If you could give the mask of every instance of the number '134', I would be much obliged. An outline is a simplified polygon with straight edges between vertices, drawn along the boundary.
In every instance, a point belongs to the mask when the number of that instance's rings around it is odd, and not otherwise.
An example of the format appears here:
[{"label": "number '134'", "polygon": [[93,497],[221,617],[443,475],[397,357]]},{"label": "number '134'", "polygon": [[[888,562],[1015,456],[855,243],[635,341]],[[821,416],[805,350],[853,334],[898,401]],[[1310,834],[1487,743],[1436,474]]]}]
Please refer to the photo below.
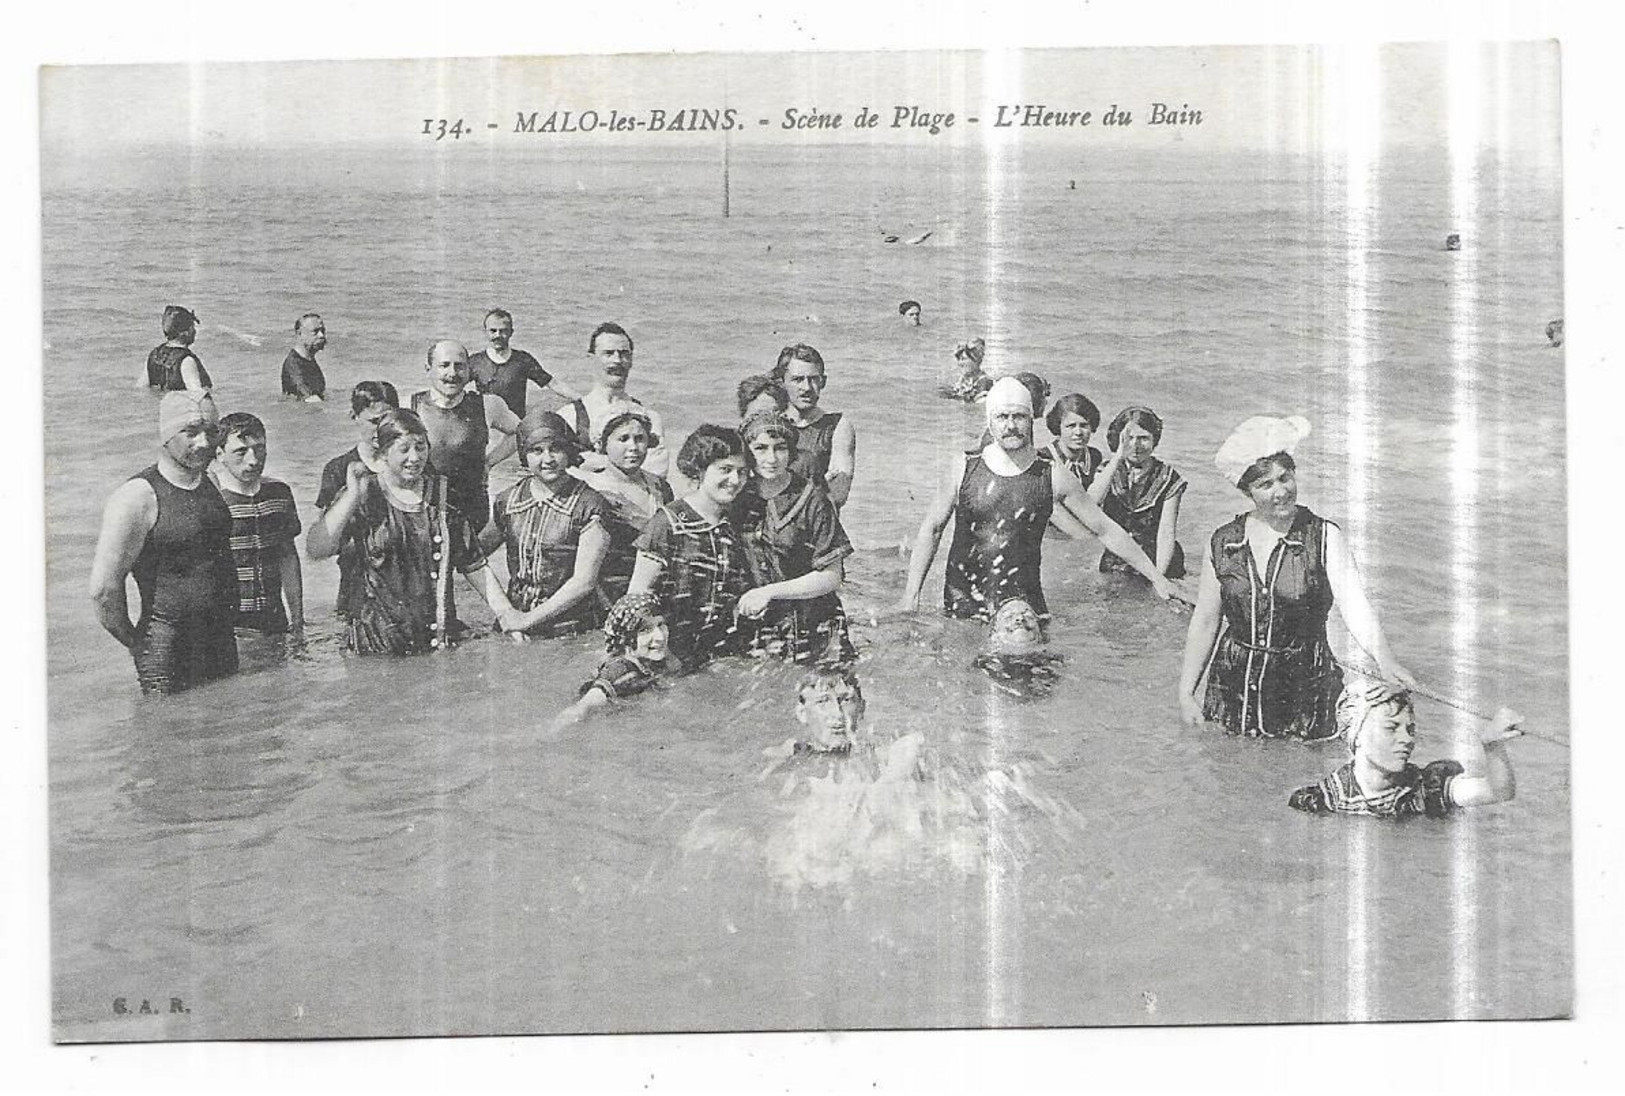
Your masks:
[{"label": "number '134'", "polygon": [[462,118],[455,120],[424,118],[421,135],[432,137],[437,141],[447,138],[458,139],[468,131]]}]

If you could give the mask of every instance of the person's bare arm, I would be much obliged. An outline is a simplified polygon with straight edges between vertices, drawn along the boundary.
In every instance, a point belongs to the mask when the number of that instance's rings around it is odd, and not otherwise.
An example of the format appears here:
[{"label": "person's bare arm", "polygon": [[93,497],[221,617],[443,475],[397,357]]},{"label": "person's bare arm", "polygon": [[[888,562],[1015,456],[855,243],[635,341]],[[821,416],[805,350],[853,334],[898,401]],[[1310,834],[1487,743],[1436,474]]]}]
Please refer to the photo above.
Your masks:
[{"label": "person's bare arm", "polygon": [[1120,443],[1119,448],[1111,452],[1105,459],[1088,488],[1088,496],[1098,505],[1102,504],[1108,492],[1116,470],[1121,461],[1123,453]]},{"label": "person's bare arm", "polygon": [[1202,706],[1197,696],[1222,624],[1222,613],[1219,582],[1210,559],[1204,556],[1200,569],[1200,577],[1196,604],[1189,624],[1184,650],[1178,689],[1178,697],[1182,720],[1193,725],[1202,722]]},{"label": "person's bare arm", "polygon": [[665,569],[665,563],[645,553],[640,551],[635,560],[633,573],[629,582],[628,594],[652,593]]},{"label": "person's bare arm", "polygon": [[304,639],[304,605],[302,568],[294,541],[290,538],[277,551],[274,564],[278,571],[289,623],[289,637],[298,643]]},{"label": "person's bare arm", "polygon": [[189,355],[181,362],[180,369],[181,376],[187,390],[200,395],[207,394],[210,390],[202,381],[199,361],[195,356]]},{"label": "person's bare arm", "polygon": [[1172,561],[1177,541],[1178,520],[1183,491],[1165,500],[1159,523],[1155,564],[1159,573],[1166,574]]},{"label": "person's bare arm", "polygon": [[133,648],[137,640],[135,628],[129,617],[126,581],[157,519],[157,500],[151,486],[143,480],[135,479],[122,484],[112,495],[106,505],[93,559],[90,580],[91,597],[98,621],[105,630],[127,648]]},{"label": "person's bare arm", "polygon": [[1337,611],[1355,642],[1374,659],[1384,676],[1405,686],[1413,686],[1416,682],[1411,672],[1394,658],[1364,587],[1343,533],[1338,526],[1327,522],[1325,529],[1326,567]]},{"label": "person's bare arm", "polygon": [[826,489],[832,503],[840,509],[849,495],[855,473],[856,435],[850,414],[844,414],[836,426],[831,439],[832,448],[829,468],[825,480]]},{"label": "person's bare arm", "polygon": [[1148,580],[1159,597],[1167,600],[1174,592],[1173,587],[1129,534],[1105,514],[1076,480],[1057,465],[1052,467],[1052,480],[1058,505],[1052,510],[1052,521],[1062,532],[1081,540],[1084,533],[1091,534]]},{"label": "person's bare arm", "polygon": [[488,428],[486,459],[487,467],[491,467],[517,452],[517,434],[519,419],[500,397],[489,395],[480,396],[475,393],[475,398],[484,399]]},{"label": "person's bare arm", "polygon": [[898,608],[904,612],[911,612],[918,608],[918,601],[926,578],[934,561],[943,532],[955,512],[960,479],[963,473],[963,460],[950,464],[941,480],[914,539],[904,594]]},{"label": "person's bare arm", "polygon": [[313,560],[328,558],[338,553],[349,521],[368,491],[372,489],[373,473],[358,459],[346,467],[346,484],[325,512],[311,526],[306,535],[306,553]]}]

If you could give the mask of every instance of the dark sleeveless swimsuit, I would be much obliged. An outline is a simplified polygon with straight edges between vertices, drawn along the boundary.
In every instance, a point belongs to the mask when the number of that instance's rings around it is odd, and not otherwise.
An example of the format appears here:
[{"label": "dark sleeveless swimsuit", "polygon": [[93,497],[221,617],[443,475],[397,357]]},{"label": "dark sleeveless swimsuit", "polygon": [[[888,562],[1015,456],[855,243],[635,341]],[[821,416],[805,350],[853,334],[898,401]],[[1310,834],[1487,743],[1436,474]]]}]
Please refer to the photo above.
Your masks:
[{"label": "dark sleeveless swimsuit", "polygon": [[1043,533],[1053,510],[1053,488],[1050,462],[1036,459],[1021,475],[1006,477],[991,472],[978,452],[968,455],[957,498],[954,532],[947,561],[944,591],[944,609],[950,616],[989,618],[1001,601],[1014,597],[1024,598],[1039,615],[1048,615],[1041,583],[1041,550]]}]

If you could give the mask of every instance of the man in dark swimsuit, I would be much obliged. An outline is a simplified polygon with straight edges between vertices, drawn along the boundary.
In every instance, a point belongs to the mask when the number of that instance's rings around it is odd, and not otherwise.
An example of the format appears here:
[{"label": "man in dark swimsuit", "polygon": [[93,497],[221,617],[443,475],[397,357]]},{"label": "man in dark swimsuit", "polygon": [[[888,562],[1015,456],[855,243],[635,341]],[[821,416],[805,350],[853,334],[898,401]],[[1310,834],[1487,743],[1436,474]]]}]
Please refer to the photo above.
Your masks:
[{"label": "man in dark swimsuit", "polygon": [[550,389],[561,399],[567,401],[577,399],[576,394],[558,385],[551,374],[530,353],[510,346],[514,328],[512,314],[503,309],[491,309],[483,319],[489,347],[470,358],[470,368],[474,385],[480,394],[498,396],[518,418],[523,419],[527,410],[527,381],[533,382],[544,391]]},{"label": "man in dark swimsuit", "polygon": [[1041,582],[1042,539],[1048,522],[1077,539],[1091,533],[1147,578],[1159,596],[1167,599],[1174,590],[1127,533],[1105,516],[1074,477],[1050,461],[1040,460],[1033,444],[1033,410],[1031,394],[1020,382],[1008,376],[996,382],[986,397],[987,424],[993,439],[982,448],[954,459],[915,538],[904,596],[899,609],[912,613],[950,517],[954,518],[954,532],[946,567],[943,608],[949,615],[988,619],[1003,600],[1020,597],[1042,617],[1048,613]]},{"label": "man in dark swimsuit", "polygon": [[501,400],[469,390],[469,358],[465,347],[453,340],[438,340],[430,346],[425,362],[431,388],[413,394],[410,408],[422,418],[430,439],[432,467],[447,479],[448,501],[474,524],[476,531],[483,529],[490,517],[488,469],[516,450],[515,434],[520,422]]},{"label": "man in dark swimsuit", "polygon": [[281,387],[284,398],[298,399],[307,402],[323,402],[325,398],[326,382],[324,373],[316,359],[316,354],[326,346],[325,324],[319,314],[307,312],[295,322],[295,340],[282,365]]},{"label": "man in dark swimsuit", "polygon": [[[159,408],[161,448],[157,462],[117,488],[106,506],[92,566],[90,593],[101,626],[132,652],[142,692],[166,694],[237,672],[238,658],[233,629],[237,606],[237,587],[230,542],[232,514],[206,471],[217,450],[219,416],[210,397],[175,391],[166,395]],[[134,624],[129,618],[125,582],[133,574],[141,596],[141,616]]]},{"label": "man in dark swimsuit", "polygon": [[827,378],[823,359],[816,349],[803,343],[782,349],[771,377],[785,387],[789,397],[787,415],[798,430],[796,470],[812,481],[823,485],[838,510],[849,495],[855,468],[856,437],[851,420],[839,412],[831,412],[818,406]]}]

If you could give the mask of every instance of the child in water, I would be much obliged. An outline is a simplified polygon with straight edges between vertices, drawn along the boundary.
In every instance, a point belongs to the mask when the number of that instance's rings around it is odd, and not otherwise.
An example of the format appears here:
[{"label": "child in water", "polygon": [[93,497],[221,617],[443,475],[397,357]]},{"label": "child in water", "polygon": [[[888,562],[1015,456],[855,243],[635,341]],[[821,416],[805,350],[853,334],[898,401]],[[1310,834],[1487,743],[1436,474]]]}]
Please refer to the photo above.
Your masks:
[{"label": "child in water", "polygon": [[994,381],[982,371],[982,364],[985,354],[985,339],[978,338],[959,346],[954,353],[955,361],[961,363],[961,374],[948,391],[949,396],[969,402],[984,397]]},{"label": "child in water", "polygon": [[578,700],[559,715],[555,727],[576,723],[592,712],[615,701],[633,697],[661,684],[663,679],[681,672],[680,662],[667,651],[668,627],[659,599],[650,594],[630,594],[619,599],[610,610],[603,628],[606,639],[606,658],[592,679],[581,686]]},{"label": "child in water", "polygon": [[1359,815],[1384,818],[1444,817],[1463,807],[1486,805],[1512,799],[1515,793],[1514,775],[1504,742],[1521,734],[1518,715],[1502,708],[1491,722],[1492,732],[1481,739],[1479,775],[1468,775],[1460,762],[1442,759],[1421,767],[1409,763],[1415,740],[1415,712],[1410,692],[1397,685],[1351,676],[1339,697],[1334,715],[1352,759],[1319,782],[1296,790],[1289,798],[1289,806],[1309,813]]},{"label": "child in water", "polygon": [[973,666],[982,671],[1001,690],[1024,699],[1039,699],[1048,695],[1060,677],[1057,666],[1065,657],[1046,648],[1047,642],[1039,616],[1028,602],[1020,598],[1009,598],[998,605],[991,622],[985,651],[973,660]]}]

